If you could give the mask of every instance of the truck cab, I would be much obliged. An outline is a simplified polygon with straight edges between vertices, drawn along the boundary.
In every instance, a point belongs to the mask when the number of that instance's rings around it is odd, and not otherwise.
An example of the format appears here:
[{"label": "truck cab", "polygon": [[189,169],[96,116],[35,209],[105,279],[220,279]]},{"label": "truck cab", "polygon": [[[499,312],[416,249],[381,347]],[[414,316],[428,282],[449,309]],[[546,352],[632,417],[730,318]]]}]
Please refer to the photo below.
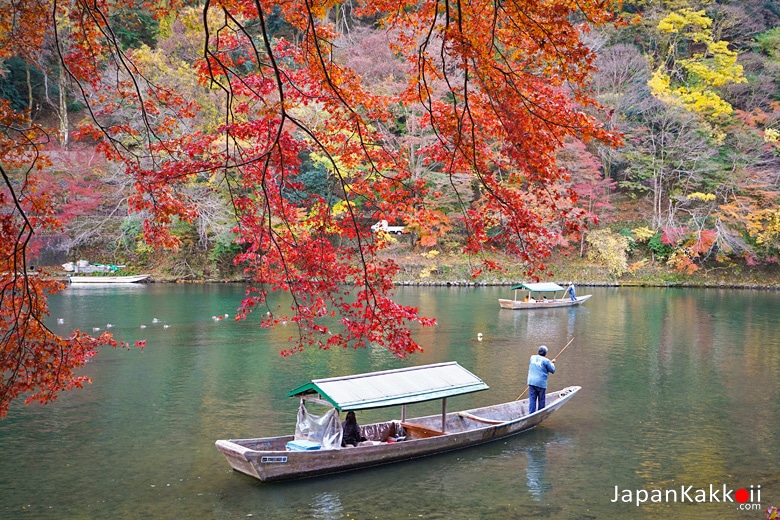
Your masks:
[{"label": "truck cab", "polygon": [[391,234],[399,235],[405,233],[405,226],[392,226],[388,224],[387,220],[382,220],[371,226],[371,230],[375,232],[380,231],[380,230],[385,232]]}]

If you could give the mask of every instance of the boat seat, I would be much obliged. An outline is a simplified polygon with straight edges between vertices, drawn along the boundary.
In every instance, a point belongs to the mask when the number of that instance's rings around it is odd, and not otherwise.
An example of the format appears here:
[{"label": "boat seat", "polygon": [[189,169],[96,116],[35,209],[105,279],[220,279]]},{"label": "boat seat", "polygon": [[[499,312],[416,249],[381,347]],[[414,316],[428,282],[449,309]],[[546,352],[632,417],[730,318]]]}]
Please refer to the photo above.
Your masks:
[{"label": "boat seat", "polygon": [[407,433],[407,436],[411,436],[413,438],[426,438],[444,435],[442,431],[416,424],[403,422],[402,421],[401,425]]}]

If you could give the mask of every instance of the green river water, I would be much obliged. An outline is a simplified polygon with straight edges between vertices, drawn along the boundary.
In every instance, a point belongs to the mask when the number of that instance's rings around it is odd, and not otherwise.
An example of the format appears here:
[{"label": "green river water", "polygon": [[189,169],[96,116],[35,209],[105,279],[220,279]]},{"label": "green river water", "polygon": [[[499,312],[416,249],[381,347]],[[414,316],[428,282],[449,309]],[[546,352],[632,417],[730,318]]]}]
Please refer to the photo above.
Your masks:
[{"label": "green river water", "polygon": [[[244,290],[240,285],[155,285],[70,288],[51,299],[51,328],[66,335],[72,329],[111,328],[118,340],[147,342],[144,349],[101,351],[84,371],[94,382],[45,406],[16,404],[0,425],[0,518],[17,519],[533,519],[667,519],[764,519],[767,506],[780,506],[780,388],[780,292],[747,290],[578,287],[579,294],[594,294],[582,307],[525,311],[499,310],[497,299],[511,294],[508,288],[398,287],[397,299],[438,320],[438,325],[415,333],[425,352],[400,361],[382,349],[311,351],[288,357],[279,356],[293,327],[262,331],[252,319],[238,323],[232,319]],[[447,400],[449,410],[513,400],[524,390],[529,356],[543,343],[554,356],[573,337],[572,344],[559,359],[550,389],[580,384],[582,391],[540,427],[511,439],[425,459],[322,478],[267,485],[232,471],[213,443],[218,439],[292,434],[297,403],[284,394],[310,379],[454,360],[485,380],[491,390]],[[398,409],[358,412],[360,423],[401,416]],[[440,402],[411,406],[409,414],[439,413]]]}]

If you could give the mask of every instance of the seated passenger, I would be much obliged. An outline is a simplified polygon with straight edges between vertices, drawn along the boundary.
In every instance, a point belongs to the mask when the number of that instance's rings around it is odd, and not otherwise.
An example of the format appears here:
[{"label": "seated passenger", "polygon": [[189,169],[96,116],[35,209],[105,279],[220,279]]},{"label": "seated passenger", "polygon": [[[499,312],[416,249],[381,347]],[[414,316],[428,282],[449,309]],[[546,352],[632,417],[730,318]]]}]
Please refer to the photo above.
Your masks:
[{"label": "seated passenger", "polygon": [[359,424],[357,423],[355,414],[353,411],[349,411],[344,422],[342,424],[343,432],[342,443],[342,447],[345,447],[349,444],[356,447],[359,443],[367,440],[362,434]]}]

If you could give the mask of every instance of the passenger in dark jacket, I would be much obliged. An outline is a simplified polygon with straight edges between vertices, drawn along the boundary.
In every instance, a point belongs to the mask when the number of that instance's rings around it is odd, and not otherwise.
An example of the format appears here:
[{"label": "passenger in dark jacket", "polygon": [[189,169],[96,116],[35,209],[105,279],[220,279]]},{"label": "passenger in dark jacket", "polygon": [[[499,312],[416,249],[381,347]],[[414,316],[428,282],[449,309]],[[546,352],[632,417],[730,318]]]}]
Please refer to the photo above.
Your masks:
[{"label": "passenger in dark jacket", "polygon": [[367,439],[362,436],[361,428],[357,422],[355,414],[353,411],[349,411],[344,422],[342,424],[343,432],[342,443],[342,447],[346,447],[348,443],[356,447],[359,442],[365,441]]}]

